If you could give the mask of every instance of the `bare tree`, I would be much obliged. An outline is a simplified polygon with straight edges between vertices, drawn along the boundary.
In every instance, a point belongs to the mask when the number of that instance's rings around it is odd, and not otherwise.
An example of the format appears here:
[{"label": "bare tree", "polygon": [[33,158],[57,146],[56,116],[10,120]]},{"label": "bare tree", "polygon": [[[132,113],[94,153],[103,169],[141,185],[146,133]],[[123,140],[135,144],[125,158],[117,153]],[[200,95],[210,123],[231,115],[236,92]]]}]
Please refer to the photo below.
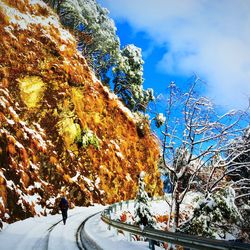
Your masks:
[{"label": "bare tree", "polygon": [[[219,116],[209,98],[199,96],[196,92],[197,87],[202,87],[202,82],[196,75],[194,80],[186,93],[182,93],[177,88],[174,82],[170,82],[167,104],[165,127],[162,132],[163,162],[163,168],[168,172],[172,188],[172,193],[167,201],[170,207],[170,214],[174,214],[173,218],[169,218],[169,228],[171,224],[174,230],[179,227],[180,211],[180,206],[188,191],[193,190],[198,190],[204,193],[205,196],[227,184],[226,177],[247,164],[235,163],[234,159],[245,153],[249,153],[249,149],[244,150],[244,152],[234,150],[228,155],[231,140],[237,136],[241,135],[243,130],[240,125],[245,112],[237,111],[231,111]],[[228,167],[230,162],[234,162],[234,167]]]},{"label": "bare tree", "polygon": [[244,198],[242,197],[250,196],[250,124],[244,131],[243,135],[234,139],[231,143],[228,149],[227,154],[228,163],[229,167],[228,171],[231,171],[230,176],[233,181],[232,185],[235,187],[237,195],[236,199]]}]

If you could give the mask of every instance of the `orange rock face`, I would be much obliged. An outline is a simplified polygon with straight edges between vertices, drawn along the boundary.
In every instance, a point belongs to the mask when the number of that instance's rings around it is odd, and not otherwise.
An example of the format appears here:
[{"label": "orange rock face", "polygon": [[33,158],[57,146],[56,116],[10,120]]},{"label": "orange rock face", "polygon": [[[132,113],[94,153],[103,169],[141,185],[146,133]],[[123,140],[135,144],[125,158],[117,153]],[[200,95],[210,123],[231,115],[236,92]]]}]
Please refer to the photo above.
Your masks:
[{"label": "orange rock face", "polygon": [[144,170],[147,174],[146,180],[148,191],[153,195],[161,194],[162,187],[157,166],[159,155],[159,148],[157,140],[150,132],[148,124],[144,121],[143,134],[138,126],[139,122],[129,110],[127,110],[113,94],[97,80],[86,63],[85,59],[77,52],[75,40],[68,31],[61,27],[56,15],[43,3],[31,3],[27,0],[12,1],[8,0],[0,0],[0,196],[0,219],[10,222],[38,214],[46,214],[56,210],[56,200],[63,191],[72,203],[79,206],[88,205],[94,202],[106,204],[128,199],[133,199],[137,191],[137,177],[140,171]]}]

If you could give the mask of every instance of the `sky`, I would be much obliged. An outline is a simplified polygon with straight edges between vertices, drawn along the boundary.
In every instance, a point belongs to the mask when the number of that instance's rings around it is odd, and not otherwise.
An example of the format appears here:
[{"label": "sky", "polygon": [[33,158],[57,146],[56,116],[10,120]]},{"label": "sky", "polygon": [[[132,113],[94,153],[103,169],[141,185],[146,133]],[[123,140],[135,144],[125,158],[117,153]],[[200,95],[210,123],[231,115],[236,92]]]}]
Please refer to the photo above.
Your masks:
[{"label": "sky", "polygon": [[205,93],[213,102],[224,110],[235,109],[243,109],[247,107],[250,94],[250,33],[249,29],[250,25],[250,0],[174,0],[176,1],[167,0],[98,0],[98,3],[110,11],[110,17],[114,19],[117,29],[117,33],[123,46],[131,43],[142,48],[143,58],[145,62],[144,67],[144,88],[153,88],[156,94],[165,93],[168,85],[170,81],[175,81],[178,86],[185,88],[193,75],[197,74],[200,78],[206,82]]}]

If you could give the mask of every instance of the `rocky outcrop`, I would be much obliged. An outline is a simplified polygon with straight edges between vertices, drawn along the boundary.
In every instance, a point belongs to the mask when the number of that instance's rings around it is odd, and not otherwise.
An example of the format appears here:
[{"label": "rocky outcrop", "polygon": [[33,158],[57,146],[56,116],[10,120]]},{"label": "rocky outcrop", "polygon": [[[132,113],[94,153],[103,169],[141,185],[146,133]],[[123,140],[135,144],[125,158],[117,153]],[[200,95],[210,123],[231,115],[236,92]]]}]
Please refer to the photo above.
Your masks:
[{"label": "rocky outcrop", "polygon": [[42,2],[35,0],[31,1],[25,0],[14,1],[8,0],[0,0],[0,168],[0,216],[3,221],[11,222],[38,214],[45,214],[55,210],[57,198],[64,191],[72,203],[79,206],[89,205],[95,202],[104,204],[134,198],[137,191],[137,176],[143,169],[147,174],[146,181],[149,192],[153,195],[161,193],[162,187],[157,166],[157,162],[159,155],[159,147],[156,139],[151,133],[147,122],[137,118],[121,104],[117,97],[113,94],[97,80],[86,63],[85,59],[77,52],[77,45],[75,40],[69,32],[60,26],[57,16]]}]

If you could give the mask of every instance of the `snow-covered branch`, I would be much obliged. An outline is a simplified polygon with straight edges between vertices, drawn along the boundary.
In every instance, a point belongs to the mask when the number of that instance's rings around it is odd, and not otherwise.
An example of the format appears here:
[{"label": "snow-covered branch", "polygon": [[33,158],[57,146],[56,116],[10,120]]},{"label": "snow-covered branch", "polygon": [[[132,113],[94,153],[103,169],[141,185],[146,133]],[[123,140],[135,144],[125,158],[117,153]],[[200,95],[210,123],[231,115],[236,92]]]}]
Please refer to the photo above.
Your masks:
[{"label": "snow-covered branch", "polygon": [[175,227],[178,227],[179,212],[179,208],[188,191],[195,189],[202,191],[204,195],[221,188],[225,185],[227,179],[247,168],[249,171],[249,162],[240,160],[244,155],[249,155],[250,147],[246,148],[235,147],[232,143],[233,139],[240,136],[244,133],[244,129],[240,124],[246,112],[236,111],[230,111],[224,114],[218,115],[210,100],[205,97],[198,97],[195,91],[200,83],[200,79],[196,78],[187,92],[181,94],[174,83],[170,84],[169,98],[167,104],[165,127],[161,132],[163,137],[163,164],[171,182],[173,191],[171,207],[175,214],[174,220],[175,222]]}]

